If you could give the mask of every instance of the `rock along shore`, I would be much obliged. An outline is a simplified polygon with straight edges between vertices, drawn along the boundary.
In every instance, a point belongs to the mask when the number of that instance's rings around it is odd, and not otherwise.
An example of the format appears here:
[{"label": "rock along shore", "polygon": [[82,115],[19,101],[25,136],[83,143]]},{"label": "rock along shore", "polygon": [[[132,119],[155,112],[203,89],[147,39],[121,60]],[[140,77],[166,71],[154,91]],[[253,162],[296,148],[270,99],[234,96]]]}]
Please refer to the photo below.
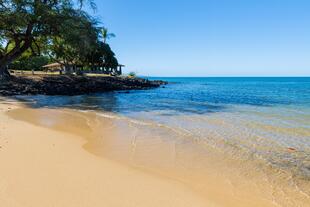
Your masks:
[{"label": "rock along shore", "polygon": [[8,81],[0,82],[0,95],[4,96],[25,95],[40,95],[38,94],[47,95],[78,95],[94,93],[106,92],[111,91],[134,90],[139,90],[155,88],[168,83],[161,81],[150,81],[146,79],[138,78],[121,77],[99,76],[85,76],[63,75],[46,75],[38,76],[14,76]]}]

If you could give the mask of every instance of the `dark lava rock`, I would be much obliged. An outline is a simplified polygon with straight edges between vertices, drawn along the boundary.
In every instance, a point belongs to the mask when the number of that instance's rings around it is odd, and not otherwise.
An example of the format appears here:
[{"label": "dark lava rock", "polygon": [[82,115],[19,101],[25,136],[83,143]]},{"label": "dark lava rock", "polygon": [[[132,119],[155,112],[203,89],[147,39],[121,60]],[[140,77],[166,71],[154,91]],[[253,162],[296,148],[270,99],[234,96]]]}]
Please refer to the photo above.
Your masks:
[{"label": "dark lava rock", "polygon": [[13,76],[9,81],[1,82],[0,85],[0,95],[6,96],[21,95],[36,95],[40,94],[45,95],[77,95],[93,93],[113,91],[121,91],[138,90],[155,88],[167,84],[167,82],[161,81],[150,81],[145,79],[139,78],[117,77],[95,76],[85,76],[63,75],[51,75],[49,76],[45,75],[43,76]]}]

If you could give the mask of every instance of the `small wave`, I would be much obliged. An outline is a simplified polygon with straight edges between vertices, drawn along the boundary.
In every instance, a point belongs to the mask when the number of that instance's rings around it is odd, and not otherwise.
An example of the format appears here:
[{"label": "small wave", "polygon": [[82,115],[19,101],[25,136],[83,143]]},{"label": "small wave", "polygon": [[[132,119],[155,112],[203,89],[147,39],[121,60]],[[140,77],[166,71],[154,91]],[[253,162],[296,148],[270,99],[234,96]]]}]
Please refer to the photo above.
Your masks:
[{"label": "small wave", "polygon": [[144,121],[141,121],[133,119],[123,116],[115,114],[99,112],[95,112],[96,114],[96,115],[106,118],[110,119],[123,120],[128,121],[135,124],[140,125],[147,126],[151,126],[152,124],[153,123],[148,123]]}]

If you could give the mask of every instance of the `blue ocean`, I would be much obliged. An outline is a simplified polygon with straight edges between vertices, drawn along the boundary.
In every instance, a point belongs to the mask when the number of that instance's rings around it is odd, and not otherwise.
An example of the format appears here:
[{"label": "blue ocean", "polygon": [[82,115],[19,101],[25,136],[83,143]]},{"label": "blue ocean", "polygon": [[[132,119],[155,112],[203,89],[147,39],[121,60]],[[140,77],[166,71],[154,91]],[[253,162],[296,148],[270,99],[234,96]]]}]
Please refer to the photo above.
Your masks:
[{"label": "blue ocean", "polygon": [[169,84],[156,89],[132,91],[123,91],[77,96],[42,96],[20,97],[28,100],[33,107],[66,108],[84,111],[94,111],[98,114],[112,119],[125,120],[136,126],[138,130],[143,131],[147,130],[150,136],[146,136],[145,131],[143,140],[151,141],[154,137],[159,137],[163,140],[191,140],[198,145],[210,146],[233,156],[261,160],[278,169],[289,171],[295,176],[299,176],[306,180],[310,180],[310,77],[285,77],[281,78],[265,77],[246,78],[244,77],[224,78],[176,78],[152,77],[147,79],[168,81]]}]

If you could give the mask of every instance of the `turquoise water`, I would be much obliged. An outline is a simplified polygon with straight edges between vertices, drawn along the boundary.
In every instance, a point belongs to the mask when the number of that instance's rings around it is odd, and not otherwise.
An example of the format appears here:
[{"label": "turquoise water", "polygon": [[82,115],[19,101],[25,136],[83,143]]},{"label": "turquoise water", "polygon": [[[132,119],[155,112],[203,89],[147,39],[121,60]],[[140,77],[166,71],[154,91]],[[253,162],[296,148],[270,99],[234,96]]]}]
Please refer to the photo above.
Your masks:
[{"label": "turquoise water", "polygon": [[231,109],[231,105],[242,105],[268,107],[287,106],[293,106],[310,108],[310,78],[162,78],[158,78],[148,78],[151,79],[158,79],[168,81],[170,84],[162,88],[151,90],[145,90],[128,93],[124,93],[118,92],[92,95],[68,97],[54,96],[53,98],[41,96],[33,97],[37,102],[34,106],[66,106],[70,105],[88,108],[97,108],[120,113],[124,113],[136,111],[171,110],[175,114],[182,113],[202,114],[212,112],[218,112]]},{"label": "turquoise water", "polygon": [[148,78],[169,81],[168,85],[157,89],[136,91],[132,91],[128,93],[116,92],[69,97],[65,96],[43,96],[21,97],[31,101],[32,107],[60,107],[75,108],[81,110],[93,110],[106,117],[129,120],[136,125],[142,125],[144,130],[148,127],[156,137],[160,136],[166,139],[191,139],[196,140],[198,144],[205,144],[216,148],[237,157],[242,156],[251,159],[260,159],[279,169],[288,171],[295,176],[299,176],[310,181],[310,78]]}]

